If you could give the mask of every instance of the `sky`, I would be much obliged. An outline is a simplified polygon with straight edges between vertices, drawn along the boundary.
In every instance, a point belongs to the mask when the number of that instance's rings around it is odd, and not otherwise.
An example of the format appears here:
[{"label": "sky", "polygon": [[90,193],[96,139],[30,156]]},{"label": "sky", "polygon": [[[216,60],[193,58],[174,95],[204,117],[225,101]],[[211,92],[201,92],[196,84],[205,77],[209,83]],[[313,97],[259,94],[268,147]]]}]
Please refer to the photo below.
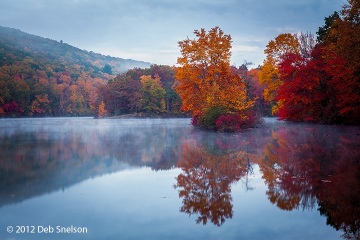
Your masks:
[{"label": "sky", "polygon": [[187,38],[194,39],[194,30],[203,28],[207,30],[217,26],[232,37],[232,50],[231,65],[241,66],[245,61],[254,63],[253,67],[257,67],[265,59],[264,50],[268,42],[282,33],[291,33],[310,32],[315,34],[319,27],[324,24],[324,18],[336,11],[340,11],[346,0],[0,0],[0,26],[15,28],[25,32],[51,39],[64,42],[82,49],[116,57],[145,61],[155,64],[166,65],[175,65],[180,53],[178,42]]}]

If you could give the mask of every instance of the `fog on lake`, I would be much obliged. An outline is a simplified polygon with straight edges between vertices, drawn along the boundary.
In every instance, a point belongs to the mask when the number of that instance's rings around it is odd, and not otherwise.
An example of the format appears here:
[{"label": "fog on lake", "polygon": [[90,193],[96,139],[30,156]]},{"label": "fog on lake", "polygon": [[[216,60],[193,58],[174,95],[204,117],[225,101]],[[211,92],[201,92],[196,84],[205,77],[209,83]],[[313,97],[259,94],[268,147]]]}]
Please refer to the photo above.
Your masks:
[{"label": "fog on lake", "polygon": [[360,239],[360,127],[281,122],[273,118],[265,118],[262,126],[235,133],[219,133],[203,131],[195,128],[190,124],[190,119],[103,119],[81,118],[31,118],[27,119],[0,119],[0,239],[10,240],[49,240],[62,239],[66,240],[167,239]]}]

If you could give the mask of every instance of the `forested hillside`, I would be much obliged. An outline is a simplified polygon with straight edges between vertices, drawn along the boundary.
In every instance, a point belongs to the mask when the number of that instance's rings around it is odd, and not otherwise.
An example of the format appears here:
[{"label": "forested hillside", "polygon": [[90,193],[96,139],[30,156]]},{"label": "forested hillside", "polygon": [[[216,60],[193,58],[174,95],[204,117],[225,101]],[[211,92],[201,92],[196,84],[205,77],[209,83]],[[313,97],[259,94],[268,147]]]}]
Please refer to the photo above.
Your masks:
[{"label": "forested hillside", "polygon": [[0,26],[0,63],[1,65],[10,63],[4,59],[4,52],[13,52],[14,56],[18,57],[31,56],[35,56],[39,58],[45,58],[48,60],[52,60],[60,62],[63,64],[76,64],[84,67],[85,70],[92,72],[95,74],[100,74],[103,72],[109,73],[104,69],[105,65],[110,65],[113,74],[118,74],[133,68],[145,68],[150,66],[151,63],[129,59],[125,59],[102,55],[91,51],[90,52],[77,48],[65,43],[61,40],[60,42],[26,33],[19,30]]},{"label": "forested hillside", "polygon": [[14,117],[23,116],[69,116],[92,115],[96,112],[101,100],[99,89],[117,74],[136,67],[149,67],[150,63],[111,57],[91,52],[84,51],[64,43],[28,34],[15,29],[0,27],[0,116]]}]

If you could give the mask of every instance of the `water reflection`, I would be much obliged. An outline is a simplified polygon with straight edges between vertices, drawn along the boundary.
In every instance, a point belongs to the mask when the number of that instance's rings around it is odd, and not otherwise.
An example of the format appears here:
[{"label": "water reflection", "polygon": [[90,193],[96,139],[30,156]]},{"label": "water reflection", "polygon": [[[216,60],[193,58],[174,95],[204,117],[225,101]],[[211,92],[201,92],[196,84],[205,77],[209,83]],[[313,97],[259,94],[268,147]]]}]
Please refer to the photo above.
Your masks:
[{"label": "water reflection", "polygon": [[[194,136],[182,141],[178,164],[183,171],[177,178],[177,182],[175,186],[179,192],[179,197],[183,199],[183,205],[180,211],[190,215],[194,214],[198,216],[196,222],[206,224],[208,220],[219,227],[225,220],[233,216],[231,190],[230,185],[247,175],[251,169],[251,164],[258,164],[267,188],[266,193],[270,202],[283,210],[290,211],[295,209],[310,210],[315,208],[327,218],[327,223],[335,228],[344,232],[343,237],[351,239],[360,239],[360,133],[359,128],[295,124],[290,123],[259,129],[254,129],[251,133],[254,137],[246,137],[250,132],[234,135],[212,135],[207,133],[201,138]],[[261,139],[254,138],[262,135]]]},{"label": "water reflection", "polygon": [[259,163],[265,182],[268,187],[267,195],[270,201],[282,209],[289,210],[300,208],[305,209],[313,209],[317,203],[320,214],[327,217],[327,223],[335,228],[344,232],[344,237],[352,239],[360,239],[360,153],[359,149],[360,137],[360,132],[352,128],[334,128],[327,126],[312,125],[305,127],[301,124],[290,127],[281,127],[273,132],[271,141],[265,145],[263,159]]},{"label": "water reflection", "polygon": [[231,200],[232,200],[231,193],[230,184],[238,180],[242,177],[251,169],[250,154],[236,151],[230,152],[215,148],[211,148],[202,142],[192,139],[183,141],[179,157],[178,166],[184,171],[177,178],[177,183],[174,187],[179,189],[179,197],[183,198],[183,205],[180,211],[190,215],[195,214],[199,215],[196,222],[206,224],[208,220],[219,227],[224,223],[226,218],[231,218],[233,214]]},{"label": "water reflection", "polygon": [[138,119],[117,121],[113,120],[97,120],[82,118],[55,119],[17,119],[11,120],[1,119],[0,128],[0,182],[0,207],[7,204],[19,202],[32,197],[65,188],[87,179],[135,167],[148,166],[155,170],[164,170],[173,168],[176,164],[175,148],[179,143],[181,136],[191,129],[189,125],[189,120],[172,120],[165,122],[158,120],[147,121]]},{"label": "water reflection", "polygon": [[[0,208],[6,205],[20,202],[30,198],[65,189],[82,181],[131,168],[148,167],[154,171],[167,170],[178,167],[180,172],[175,180],[166,186],[174,186],[181,201],[180,214],[194,215],[197,223],[225,227],[225,222],[243,213],[234,211],[234,199],[242,199],[241,195],[232,195],[232,185],[240,180],[246,181],[253,168],[259,169],[266,189],[266,198],[276,207],[285,211],[304,210],[316,210],[327,219],[327,224],[343,232],[343,237],[351,239],[359,239],[360,219],[360,127],[325,126],[312,124],[298,124],[279,122],[267,119],[262,127],[233,134],[212,133],[196,130],[189,125],[190,120],[107,120],[73,119],[22,119],[12,120],[0,119]],[[144,188],[151,188],[151,184],[144,183]],[[248,190],[252,187],[245,184]]]}]

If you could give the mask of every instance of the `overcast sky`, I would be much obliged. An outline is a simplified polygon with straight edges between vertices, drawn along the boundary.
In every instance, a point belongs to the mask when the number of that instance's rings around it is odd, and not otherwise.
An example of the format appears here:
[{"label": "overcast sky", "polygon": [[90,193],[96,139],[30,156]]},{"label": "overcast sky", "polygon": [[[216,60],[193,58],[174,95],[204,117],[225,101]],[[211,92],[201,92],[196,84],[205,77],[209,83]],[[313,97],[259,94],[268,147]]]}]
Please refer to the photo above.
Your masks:
[{"label": "overcast sky", "polygon": [[231,63],[238,66],[246,60],[254,63],[254,67],[262,63],[264,59],[263,51],[268,42],[281,33],[311,32],[315,34],[319,26],[324,25],[324,18],[328,16],[335,11],[339,11],[346,0],[0,0],[0,25],[19,29],[25,32],[64,42],[79,48],[107,55],[146,61],[157,64],[175,65],[180,53],[177,42],[188,38],[194,39],[193,30],[203,28],[207,30],[218,25],[227,34],[232,35],[233,45]]}]

